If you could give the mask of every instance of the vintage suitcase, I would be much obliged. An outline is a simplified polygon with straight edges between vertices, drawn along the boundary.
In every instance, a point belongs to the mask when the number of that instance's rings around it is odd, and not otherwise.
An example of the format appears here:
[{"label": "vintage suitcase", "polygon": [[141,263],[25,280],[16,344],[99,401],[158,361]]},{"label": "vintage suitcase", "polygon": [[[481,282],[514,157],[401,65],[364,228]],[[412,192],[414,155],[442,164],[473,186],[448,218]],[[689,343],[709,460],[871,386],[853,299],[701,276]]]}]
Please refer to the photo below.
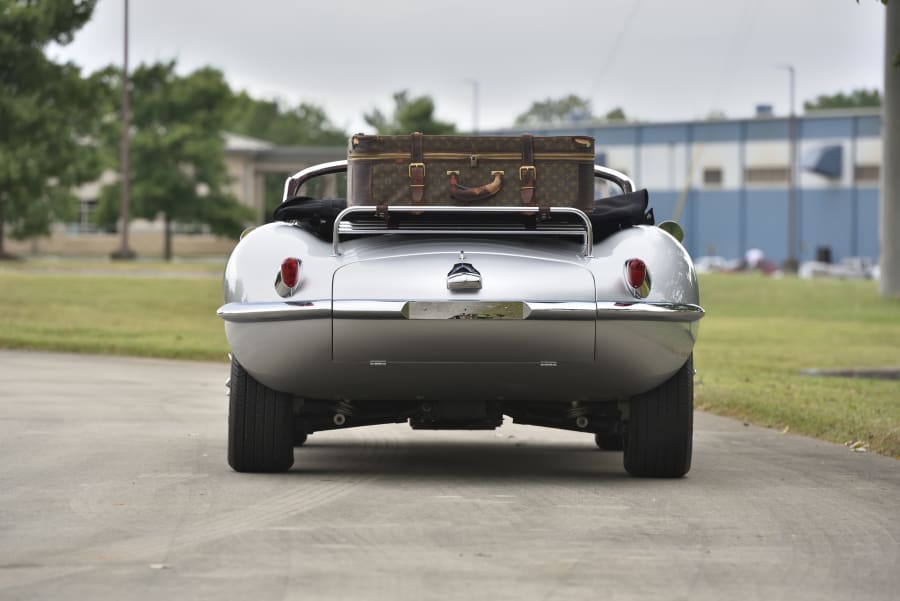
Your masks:
[{"label": "vintage suitcase", "polygon": [[538,137],[529,135],[513,136],[450,136],[413,134],[405,136],[356,135],[351,138],[348,153],[348,199],[350,205],[374,205],[382,208],[388,205],[538,206],[542,208],[565,206],[592,211],[594,191],[594,139],[587,136]]}]

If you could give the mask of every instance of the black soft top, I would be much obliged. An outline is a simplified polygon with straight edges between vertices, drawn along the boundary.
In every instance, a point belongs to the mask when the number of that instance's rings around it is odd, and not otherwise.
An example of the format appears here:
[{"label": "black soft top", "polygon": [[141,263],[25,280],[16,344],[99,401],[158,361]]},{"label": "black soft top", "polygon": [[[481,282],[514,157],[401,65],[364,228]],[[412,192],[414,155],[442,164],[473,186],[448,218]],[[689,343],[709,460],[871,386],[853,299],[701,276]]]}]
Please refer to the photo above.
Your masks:
[{"label": "black soft top", "polygon": [[[654,225],[653,209],[648,209],[649,195],[646,188],[629,193],[595,200],[593,210],[588,216],[592,224],[595,241],[600,241],[620,230],[642,224]],[[345,198],[324,198],[320,199],[304,196],[296,196],[283,201],[273,212],[273,221],[298,222],[324,240],[331,241],[334,220],[340,212],[348,206]]]}]

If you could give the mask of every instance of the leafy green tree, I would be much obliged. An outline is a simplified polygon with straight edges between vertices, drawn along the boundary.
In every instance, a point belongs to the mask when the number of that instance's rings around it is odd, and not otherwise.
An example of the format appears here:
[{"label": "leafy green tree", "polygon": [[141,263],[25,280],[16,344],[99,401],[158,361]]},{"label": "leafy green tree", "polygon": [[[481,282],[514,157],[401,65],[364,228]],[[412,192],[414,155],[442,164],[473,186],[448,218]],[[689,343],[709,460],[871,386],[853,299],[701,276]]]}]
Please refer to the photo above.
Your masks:
[{"label": "leafy green tree", "polygon": [[[302,103],[295,107],[286,108],[276,101],[255,99],[243,91],[230,98],[225,117],[224,130],[265,140],[276,144],[292,146],[298,145],[319,146],[345,146],[348,138],[347,133],[333,124],[322,107],[311,104]],[[271,214],[272,210],[281,202],[284,180],[291,173],[265,173],[264,178],[264,190],[267,214]]]},{"label": "leafy green tree", "polygon": [[606,121],[626,121],[626,116],[624,111],[621,107],[617,107],[606,113],[605,117],[604,117]]},{"label": "leafy green tree", "polygon": [[32,1],[0,0],[0,258],[8,258],[4,246],[4,232],[8,231],[16,239],[48,234],[51,222],[72,217],[78,204],[71,191],[77,184],[96,178],[101,165],[94,150],[92,128],[96,124],[93,82],[82,78],[79,69],[73,64],[58,64],[48,59],[43,51],[49,43],[67,44],[91,16],[96,0],[45,0],[39,3]]},{"label": "leafy green tree", "polygon": [[829,95],[820,95],[813,101],[804,101],[804,111],[827,109],[869,107],[880,107],[882,104],[882,98],[878,89],[866,90],[868,89],[856,89],[848,94],[840,93]]},{"label": "leafy green tree", "polygon": [[345,145],[347,138],[347,133],[332,124],[323,108],[312,104],[302,103],[295,107],[284,108],[275,100],[257,100],[243,91],[230,98],[224,118],[224,128],[232,132],[262,139],[281,145]]},{"label": "leafy green tree", "polygon": [[372,112],[364,114],[364,120],[380,134],[408,134],[414,132],[420,132],[426,134],[452,134],[456,132],[456,126],[451,123],[438,120],[434,117],[435,105],[431,97],[427,95],[411,98],[406,90],[393,94],[395,107],[390,121],[377,107]]},{"label": "leafy green tree", "polygon": [[[132,126],[130,173],[131,212],[134,216],[152,220],[162,217],[164,225],[164,258],[169,261],[172,256],[172,228],[174,223],[209,225],[213,233],[234,236],[253,218],[250,209],[241,205],[227,190],[228,179],[224,161],[224,144],[221,133],[230,92],[221,72],[207,66],[185,76],[176,75],[174,62],[140,66],[131,74]],[[96,218],[103,224],[118,219],[119,184],[103,188]],[[115,139],[115,131],[109,131],[109,140]]]},{"label": "leafy green tree", "polygon": [[565,97],[554,99],[548,98],[542,101],[535,101],[528,110],[517,116],[514,125],[521,126],[557,125],[576,122],[588,121],[593,119],[593,115],[590,100],[571,94]]}]

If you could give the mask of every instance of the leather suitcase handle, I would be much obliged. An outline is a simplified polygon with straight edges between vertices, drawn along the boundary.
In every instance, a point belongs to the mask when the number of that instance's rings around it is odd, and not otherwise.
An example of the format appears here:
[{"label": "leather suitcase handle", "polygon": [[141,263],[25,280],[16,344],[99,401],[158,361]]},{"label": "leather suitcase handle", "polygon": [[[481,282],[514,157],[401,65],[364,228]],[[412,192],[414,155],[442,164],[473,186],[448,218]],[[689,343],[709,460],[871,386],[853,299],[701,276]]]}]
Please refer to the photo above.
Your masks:
[{"label": "leather suitcase handle", "polygon": [[493,178],[491,182],[477,187],[468,187],[460,185],[458,181],[459,171],[448,171],[451,198],[464,202],[480,201],[491,197],[497,194],[502,188],[504,171],[492,171]]}]

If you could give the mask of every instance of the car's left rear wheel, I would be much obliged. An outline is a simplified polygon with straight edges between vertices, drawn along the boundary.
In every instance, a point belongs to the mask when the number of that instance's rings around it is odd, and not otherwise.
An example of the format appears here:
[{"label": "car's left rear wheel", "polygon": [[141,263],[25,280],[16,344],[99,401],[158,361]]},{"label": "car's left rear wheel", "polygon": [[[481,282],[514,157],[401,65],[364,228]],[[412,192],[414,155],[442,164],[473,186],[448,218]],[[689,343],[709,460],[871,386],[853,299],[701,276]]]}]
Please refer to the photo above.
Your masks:
[{"label": "car's left rear wheel", "polygon": [[292,403],[290,395],[266,387],[255,379],[232,357],[228,430],[228,463],[237,472],[286,472],[293,464],[293,426]]}]

